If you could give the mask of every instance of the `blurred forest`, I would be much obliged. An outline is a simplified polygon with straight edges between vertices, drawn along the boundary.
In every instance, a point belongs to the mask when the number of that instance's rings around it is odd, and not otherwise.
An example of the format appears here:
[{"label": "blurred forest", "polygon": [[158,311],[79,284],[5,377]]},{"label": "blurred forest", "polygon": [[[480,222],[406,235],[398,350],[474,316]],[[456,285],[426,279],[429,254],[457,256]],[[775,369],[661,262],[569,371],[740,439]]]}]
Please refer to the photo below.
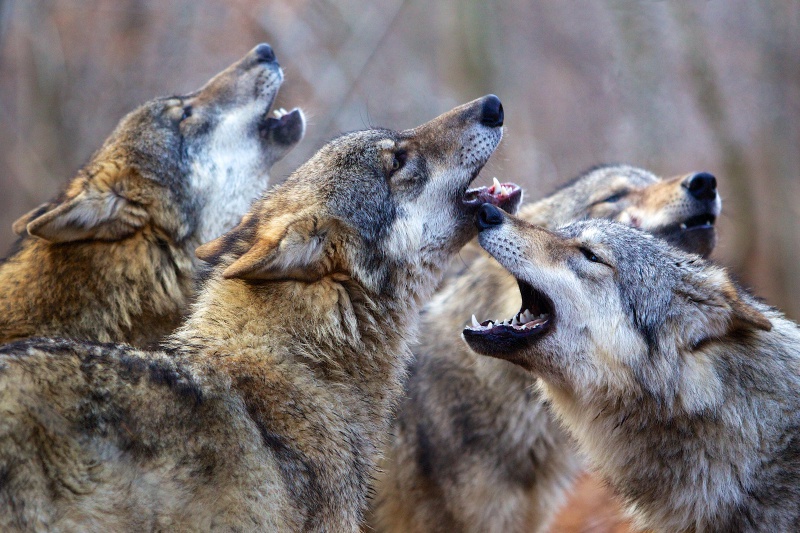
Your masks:
[{"label": "blurred forest", "polygon": [[791,0],[630,1],[436,0],[335,1],[321,0],[169,0],[0,0],[0,246],[5,250],[14,239],[10,224],[19,216],[53,196],[108,135],[121,116],[148,98],[191,91],[262,40],[272,44],[287,76],[277,105],[304,107],[310,118],[307,139],[273,170],[273,183],[278,182],[333,134],[370,125],[404,128],[419,124],[458,104],[490,92],[500,95],[506,111],[506,138],[481,179],[487,183],[493,175],[525,185],[528,199],[536,199],[591,165],[603,162],[629,162],[665,176],[705,170],[718,177],[724,204],[716,259],[732,267],[745,284],[796,319],[800,317],[800,21],[800,1]]}]

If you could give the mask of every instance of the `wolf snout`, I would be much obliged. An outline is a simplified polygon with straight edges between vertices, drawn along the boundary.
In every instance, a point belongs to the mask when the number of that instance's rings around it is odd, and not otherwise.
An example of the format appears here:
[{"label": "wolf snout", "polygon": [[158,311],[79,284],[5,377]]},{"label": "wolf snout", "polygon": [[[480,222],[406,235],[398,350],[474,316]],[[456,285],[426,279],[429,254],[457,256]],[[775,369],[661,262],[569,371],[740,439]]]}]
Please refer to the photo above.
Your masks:
[{"label": "wolf snout", "polygon": [[490,204],[483,204],[479,209],[476,218],[476,226],[481,231],[496,226],[503,224],[504,216],[502,210],[495,206]]},{"label": "wolf snout", "polygon": [[503,125],[504,117],[504,113],[502,104],[499,98],[492,94],[485,97],[481,111],[480,123],[488,127],[500,127]]},{"label": "wolf snout", "polygon": [[682,184],[689,192],[692,196],[699,200],[714,200],[717,195],[717,182],[715,176],[706,172],[701,172],[688,176]]},{"label": "wolf snout", "polygon": [[276,61],[276,57],[274,52],[272,48],[269,44],[265,43],[261,43],[254,48],[252,52],[257,62],[271,63]]}]

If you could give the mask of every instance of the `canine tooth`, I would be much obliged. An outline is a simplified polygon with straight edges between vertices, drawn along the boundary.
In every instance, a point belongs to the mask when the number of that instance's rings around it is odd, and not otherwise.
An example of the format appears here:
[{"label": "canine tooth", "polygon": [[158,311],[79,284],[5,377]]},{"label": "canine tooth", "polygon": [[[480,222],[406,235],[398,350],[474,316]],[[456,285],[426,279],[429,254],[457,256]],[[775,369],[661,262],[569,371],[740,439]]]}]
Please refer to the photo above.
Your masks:
[{"label": "canine tooth", "polygon": [[502,187],[501,183],[500,183],[496,177],[493,177],[493,183],[492,188],[493,188],[495,192],[499,192]]},{"label": "canine tooth", "polygon": [[480,327],[480,323],[477,320],[475,315],[473,313],[472,318],[472,326],[478,328]]},{"label": "canine tooth", "polygon": [[520,325],[519,316],[520,315],[515,315],[512,319],[512,325],[516,326]]},{"label": "canine tooth", "polygon": [[687,225],[685,223],[681,223],[680,225],[680,229],[683,230],[687,229]]}]

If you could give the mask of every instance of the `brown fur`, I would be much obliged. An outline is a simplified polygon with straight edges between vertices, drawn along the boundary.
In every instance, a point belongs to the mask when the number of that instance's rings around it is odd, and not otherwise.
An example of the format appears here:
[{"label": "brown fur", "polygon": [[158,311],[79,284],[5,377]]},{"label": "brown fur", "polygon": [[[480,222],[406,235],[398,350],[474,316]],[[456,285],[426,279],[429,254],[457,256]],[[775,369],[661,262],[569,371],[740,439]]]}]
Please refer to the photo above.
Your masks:
[{"label": "brown fur", "polygon": [[23,341],[0,348],[0,529],[346,531],[358,528],[366,501],[367,486],[388,427],[390,412],[400,395],[420,304],[431,294],[448,259],[474,234],[474,208],[463,205],[460,197],[500,141],[499,99],[488,97],[462,106],[410,131],[371,130],[348,134],[330,142],[278,187],[268,191],[236,228],[197,250],[214,268],[187,321],[158,352],[142,352],[127,346],[40,340]]},{"label": "brown fur", "polygon": [[602,481],[595,474],[583,473],[576,481],[564,505],[555,518],[549,530],[554,533],[633,533],[634,529],[629,520],[625,517],[622,503]]},{"label": "brown fur", "polygon": [[[0,281],[4,311],[0,325],[0,343],[37,335],[57,335],[106,341],[117,340],[141,345],[154,341],[176,327],[193,291],[194,262],[187,248],[170,241],[166,233],[153,225],[137,229],[135,235],[119,240],[88,240],[77,243],[58,243],[38,238],[26,237],[20,244],[20,249],[5,261],[0,269]],[[137,185],[145,185],[134,192],[138,197],[157,192],[136,174],[130,172],[119,182],[129,192]]]},{"label": "brown fur", "polygon": [[[301,140],[304,124],[299,110],[277,119],[265,118],[283,77],[268,45],[261,45],[214,78],[200,90],[187,96],[153,99],[125,117],[88,164],[77,173],[57,199],[36,208],[16,221],[13,230],[22,237],[0,267],[0,343],[42,334],[147,345],[175,329],[194,293],[193,277],[197,266],[193,256],[194,247],[232,227],[266,183],[268,167]],[[224,150],[213,148],[218,136],[231,144]],[[227,150],[239,156],[235,163],[226,163],[223,152]],[[241,119],[241,125],[226,126],[226,116]]]}]

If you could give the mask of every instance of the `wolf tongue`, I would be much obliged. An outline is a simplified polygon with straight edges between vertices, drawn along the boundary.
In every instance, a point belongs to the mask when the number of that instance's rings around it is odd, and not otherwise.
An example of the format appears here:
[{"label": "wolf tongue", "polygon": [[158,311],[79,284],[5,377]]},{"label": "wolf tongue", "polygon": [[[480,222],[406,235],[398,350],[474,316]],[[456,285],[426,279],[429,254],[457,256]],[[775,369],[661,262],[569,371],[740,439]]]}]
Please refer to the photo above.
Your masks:
[{"label": "wolf tongue", "polygon": [[536,328],[541,326],[548,321],[548,317],[544,316],[541,316],[531,321],[524,324],[523,327],[530,328]]}]

